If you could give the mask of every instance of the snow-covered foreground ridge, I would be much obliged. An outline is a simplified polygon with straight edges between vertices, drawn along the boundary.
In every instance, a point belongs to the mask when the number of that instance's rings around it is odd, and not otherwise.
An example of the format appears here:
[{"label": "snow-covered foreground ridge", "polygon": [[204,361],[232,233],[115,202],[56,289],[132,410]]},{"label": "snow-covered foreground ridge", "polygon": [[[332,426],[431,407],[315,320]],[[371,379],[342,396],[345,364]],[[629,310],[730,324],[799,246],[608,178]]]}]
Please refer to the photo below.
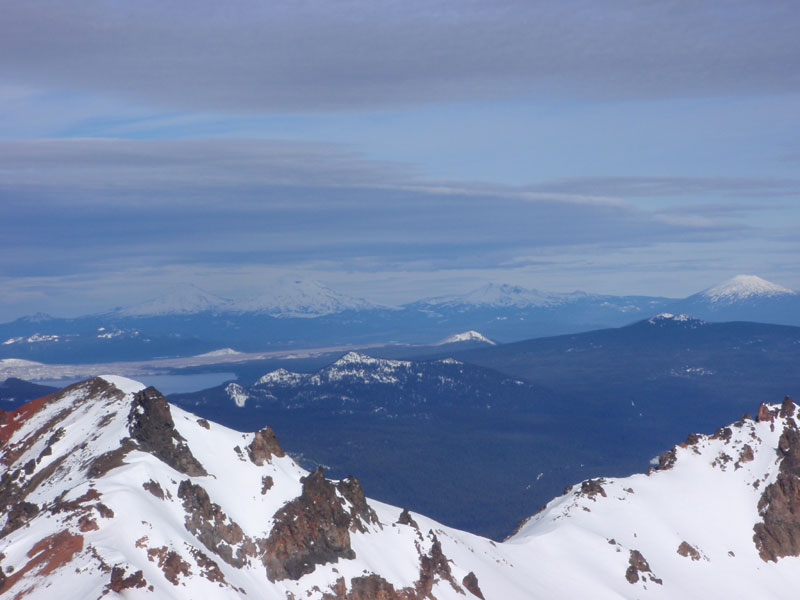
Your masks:
[{"label": "snow-covered foreground ridge", "polygon": [[594,479],[572,486],[501,544],[443,526],[427,518],[365,498],[357,480],[329,481],[320,470],[308,474],[284,454],[269,427],[256,433],[237,433],[170,406],[156,390],[120,377],[107,376],[84,381],[8,413],[0,412],[0,593],[9,598],[220,598],[412,599],[433,598],[663,598],[794,597],[800,581],[800,439],[797,409],[788,398],[782,405],[760,407],[757,419],[744,418],[710,436],[694,435],[660,457],[659,467],[650,473],[619,479]]}]

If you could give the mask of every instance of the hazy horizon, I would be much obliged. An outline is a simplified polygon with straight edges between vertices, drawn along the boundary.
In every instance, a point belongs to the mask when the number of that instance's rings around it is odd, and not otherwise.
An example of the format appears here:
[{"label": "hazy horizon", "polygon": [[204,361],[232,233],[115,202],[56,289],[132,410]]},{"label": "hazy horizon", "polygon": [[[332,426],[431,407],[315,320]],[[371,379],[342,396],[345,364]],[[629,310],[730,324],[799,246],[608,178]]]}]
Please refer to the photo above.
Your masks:
[{"label": "hazy horizon", "polygon": [[191,283],[218,295],[242,296],[278,277],[318,280],[342,292],[389,304],[469,290],[488,282],[507,283],[546,291],[684,297],[741,273],[752,273],[790,288],[800,289],[800,60],[800,14],[793,2],[565,2],[371,2],[267,4],[246,1],[226,9],[205,0],[192,3],[4,3],[0,48],[0,321],[40,311],[58,315],[84,314],[157,297],[170,285]]}]

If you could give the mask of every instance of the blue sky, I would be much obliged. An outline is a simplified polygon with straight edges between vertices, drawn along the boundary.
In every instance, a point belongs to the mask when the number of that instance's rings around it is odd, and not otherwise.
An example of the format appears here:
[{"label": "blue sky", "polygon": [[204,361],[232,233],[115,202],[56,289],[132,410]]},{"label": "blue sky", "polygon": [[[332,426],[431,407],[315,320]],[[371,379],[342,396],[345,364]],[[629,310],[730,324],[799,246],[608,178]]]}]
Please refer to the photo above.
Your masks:
[{"label": "blue sky", "polygon": [[40,310],[66,316],[136,302],[178,282],[191,283],[228,297],[268,287],[270,280],[287,275],[320,280],[337,289],[388,303],[471,289],[491,280],[547,290],[684,296],[738,273],[752,273],[800,289],[800,40],[795,2],[401,2],[363,1],[223,4],[204,2],[3,2],[0,26],[0,320]]}]

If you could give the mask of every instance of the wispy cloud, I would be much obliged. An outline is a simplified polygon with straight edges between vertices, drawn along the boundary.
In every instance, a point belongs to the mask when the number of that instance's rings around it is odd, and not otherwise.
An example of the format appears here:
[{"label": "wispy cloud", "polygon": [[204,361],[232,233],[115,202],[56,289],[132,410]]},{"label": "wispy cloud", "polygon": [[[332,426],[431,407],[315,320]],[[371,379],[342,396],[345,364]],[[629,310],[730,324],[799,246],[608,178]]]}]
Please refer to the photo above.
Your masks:
[{"label": "wispy cloud", "polygon": [[440,268],[498,265],[519,253],[581,244],[589,246],[640,246],[662,241],[704,240],[746,235],[750,227],[740,222],[694,215],[689,217],[638,209],[624,199],[591,193],[589,185],[579,193],[465,182],[431,182],[407,166],[373,161],[331,145],[225,140],[43,140],[0,143],[0,194],[5,218],[0,221],[0,235],[9,250],[0,256],[0,268],[7,275],[19,277],[125,269],[135,262],[150,266],[236,264],[301,265],[324,257],[344,269]]}]

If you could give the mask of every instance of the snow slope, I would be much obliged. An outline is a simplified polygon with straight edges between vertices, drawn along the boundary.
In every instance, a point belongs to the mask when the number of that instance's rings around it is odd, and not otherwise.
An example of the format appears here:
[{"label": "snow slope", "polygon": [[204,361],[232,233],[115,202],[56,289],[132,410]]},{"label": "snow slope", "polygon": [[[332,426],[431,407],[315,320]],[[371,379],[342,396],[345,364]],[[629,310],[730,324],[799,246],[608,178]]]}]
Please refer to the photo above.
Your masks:
[{"label": "snow slope", "polygon": [[230,300],[217,296],[194,285],[180,285],[172,288],[163,295],[140,303],[117,310],[114,314],[126,317],[145,317],[188,314],[194,314],[207,311],[222,311],[230,308],[232,304]]},{"label": "snow slope", "polygon": [[567,295],[541,292],[515,285],[488,283],[468,293],[437,297],[419,301],[420,304],[425,304],[445,307],[476,306],[503,308],[513,307],[518,308],[548,306],[562,302]]},{"label": "snow slope", "polygon": [[626,478],[590,480],[574,486],[525,523],[506,543],[499,544],[365,498],[356,480],[326,481],[319,470],[309,474],[282,452],[269,428],[255,434],[232,431],[168,405],[157,391],[121,377],[107,376],[80,383],[0,416],[2,483],[0,487],[0,591],[9,597],[83,599],[119,593],[128,598],[422,599],[685,598],[793,598],[800,583],[799,511],[785,509],[799,504],[800,436],[795,405],[761,406],[757,420],[746,418],[709,436],[693,436],[660,457],[656,471]]},{"label": "snow slope", "polygon": [[470,330],[465,332],[455,334],[447,337],[438,342],[436,345],[443,345],[455,343],[470,342],[478,342],[496,346],[496,343],[490,339],[478,332],[473,330]]},{"label": "snow slope", "polygon": [[699,294],[711,302],[716,303],[732,303],[744,300],[749,300],[760,298],[793,295],[798,295],[795,291],[763,279],[755,275],[745,275],[741,274],[705,290]]},{"label": "snow slope", "polygon": [[335,291],[321,283],[314,281],[294,280],[278,282],[272,285],[262,294],[238,301],[234,305],[235,310],[241,312],[255,312],[264,313],[277,317],[315,317],[353,310],[369,310],[378,306],[363,299],[350,296]]}]

